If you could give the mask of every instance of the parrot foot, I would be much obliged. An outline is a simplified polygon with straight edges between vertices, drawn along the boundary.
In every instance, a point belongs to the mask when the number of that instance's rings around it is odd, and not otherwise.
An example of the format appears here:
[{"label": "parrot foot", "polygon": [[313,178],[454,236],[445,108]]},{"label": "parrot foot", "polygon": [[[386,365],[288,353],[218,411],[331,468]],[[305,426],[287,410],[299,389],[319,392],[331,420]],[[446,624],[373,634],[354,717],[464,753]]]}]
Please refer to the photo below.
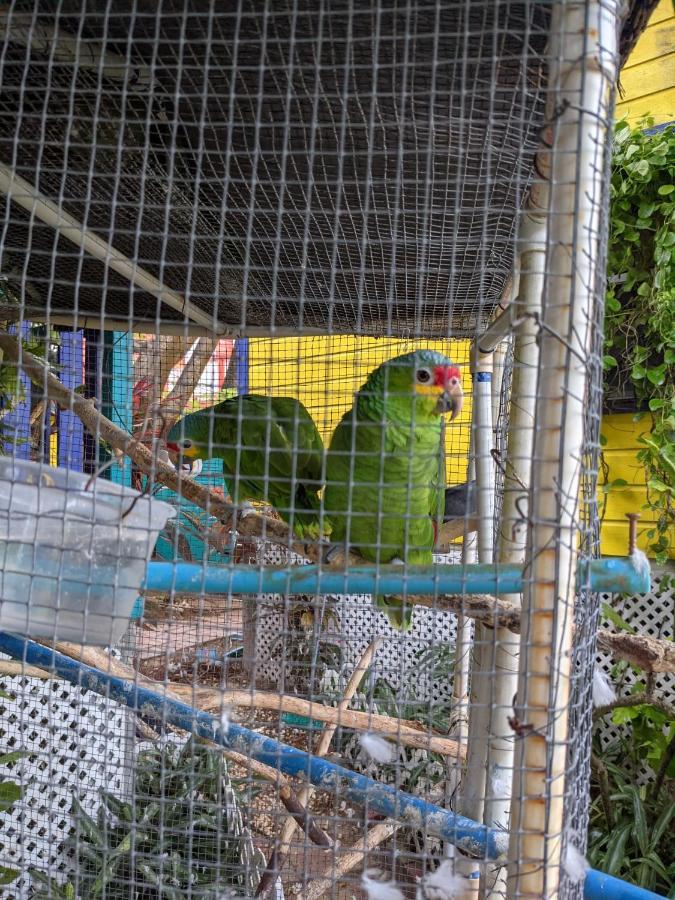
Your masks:
[{"label": "parrot foot", "polygon": [[392,565],[396,565],[403,566],[405,565],[405,561],[399,557],[395,557],[390,560],[389,564]]},{"label": "parrot foot", "polygon": [[346,548],[340,544],[332,544],[334,545],[329,545],[323,556],[323,561],[327,564],[331,564],[341,555],[346,555]]}]

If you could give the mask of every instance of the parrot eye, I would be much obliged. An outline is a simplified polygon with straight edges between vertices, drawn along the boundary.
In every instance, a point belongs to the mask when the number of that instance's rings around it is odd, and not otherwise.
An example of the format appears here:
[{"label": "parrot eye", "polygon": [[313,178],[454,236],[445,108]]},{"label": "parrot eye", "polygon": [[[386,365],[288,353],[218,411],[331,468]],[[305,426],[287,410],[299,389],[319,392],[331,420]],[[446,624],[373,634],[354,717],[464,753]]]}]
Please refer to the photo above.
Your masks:
[{"label": "parrot eye", "polygon": [[193,442],[189,439],[187,439],[182,442],[182,449],[187,450],[188,450],[193,447]]},{"label": "parrot eye", "polygon": [[432,381],[432,372],[427,368],[422,368],[417,370],[416,375],[416,381],[421,384],[427,384]]}]

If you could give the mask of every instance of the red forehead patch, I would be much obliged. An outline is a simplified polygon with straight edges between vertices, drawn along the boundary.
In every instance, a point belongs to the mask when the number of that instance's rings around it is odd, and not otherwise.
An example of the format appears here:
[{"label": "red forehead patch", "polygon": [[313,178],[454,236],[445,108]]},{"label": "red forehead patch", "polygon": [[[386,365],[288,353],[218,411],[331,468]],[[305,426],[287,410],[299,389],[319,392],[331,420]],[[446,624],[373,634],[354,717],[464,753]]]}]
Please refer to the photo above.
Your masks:
[{"label": "red forehead patch", "polygon": [[449,383],[454,378],[461,381],[461,374],[459,368],[455,366],[437,366],[434,370],[434,385],[443,386]]}]

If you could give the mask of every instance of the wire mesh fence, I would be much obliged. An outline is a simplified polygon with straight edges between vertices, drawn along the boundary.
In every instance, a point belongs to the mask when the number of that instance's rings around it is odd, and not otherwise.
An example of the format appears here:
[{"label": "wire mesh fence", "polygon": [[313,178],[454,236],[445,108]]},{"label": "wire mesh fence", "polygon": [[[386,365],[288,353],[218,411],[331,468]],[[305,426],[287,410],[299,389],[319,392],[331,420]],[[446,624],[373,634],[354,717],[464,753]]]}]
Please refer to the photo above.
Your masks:
[{"label": "wire mesh fence", "polygon": [[633,42],[614,3],[260,2],[60,3],[8,3],[0,9],[0,243],[0,401],[1,705],[0,876],[7,897],[205,898],[265,896],[400,898],[580,896],[583,891],[599,592],[645,588],[642,562],[622,561],[621,578],[598,562],[597,481],[602,374],[603,222],[613,90],[619,61]]}]

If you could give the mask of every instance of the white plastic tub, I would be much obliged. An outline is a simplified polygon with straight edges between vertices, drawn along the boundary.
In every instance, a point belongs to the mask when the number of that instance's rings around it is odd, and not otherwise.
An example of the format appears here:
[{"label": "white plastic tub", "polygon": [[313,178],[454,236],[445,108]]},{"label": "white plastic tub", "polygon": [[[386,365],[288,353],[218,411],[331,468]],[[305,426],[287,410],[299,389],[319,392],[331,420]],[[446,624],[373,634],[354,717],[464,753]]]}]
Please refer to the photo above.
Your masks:
[{"label": "white plastic tub", "polygon": [[0,629],[35,637],[106,646],[116,643],[124,633],[159,532],[175,513],[174,507],[98,477],[85,492],[90,477],[77,472],[9,458],[0,458]]}]

